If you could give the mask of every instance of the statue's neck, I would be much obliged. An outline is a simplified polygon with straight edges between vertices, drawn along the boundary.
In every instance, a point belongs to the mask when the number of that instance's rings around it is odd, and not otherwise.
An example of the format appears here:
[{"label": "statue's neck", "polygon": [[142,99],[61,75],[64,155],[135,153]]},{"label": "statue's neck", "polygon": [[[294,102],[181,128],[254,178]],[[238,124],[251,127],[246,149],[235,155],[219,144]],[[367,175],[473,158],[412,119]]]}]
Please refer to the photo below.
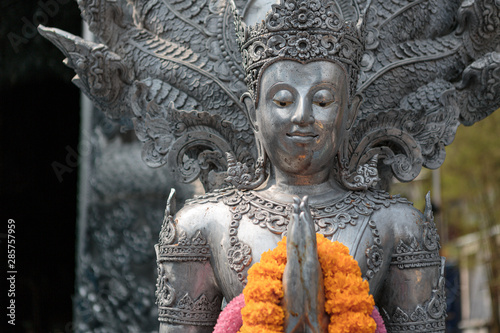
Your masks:
[{"label": "statue's neck", "polygon": [[339,185],[330,175],[329,169],[323,172],[319,172],[312,176],[290,175],[274,168],[266,187],[259,192],[269,199],[283,203],[293,203],[293,196],[303,197],[307,195],[311,204],[332,200],[345,194],[346,190]]},{"label": "statue's neck", "polygon": [[294,174],[285,172],[273,166],[272,171],[271,177],[274,178],[275,182],[278,187],[283,188],[289,190],[295,188],[298,190],[305,187],[316,187],[321,186],[324,184],[328,184],[330,179],[330,170],[326,169],[319,171],[311,175],[299,174]]}]

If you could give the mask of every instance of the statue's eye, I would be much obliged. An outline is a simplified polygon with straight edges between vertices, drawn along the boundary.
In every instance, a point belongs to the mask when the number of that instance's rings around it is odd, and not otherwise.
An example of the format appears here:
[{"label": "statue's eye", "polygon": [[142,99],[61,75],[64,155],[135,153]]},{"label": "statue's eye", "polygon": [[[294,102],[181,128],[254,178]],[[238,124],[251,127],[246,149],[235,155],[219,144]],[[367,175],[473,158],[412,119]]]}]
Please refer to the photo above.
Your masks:
[{"label": "statue's eye", "polygon": [[280,90],[275,94],[273,98],[273,102],[277,105],[281,107],[286,107],[292,104],[293,102],[293,96],[291,92],[287,90]]},{"label": "statue's eye", "polygon": [[313,97],[313,104],[317,105],[321,107],[326,107],[333,103],[335,101],[333,93],[329,90],[322,89],[322,90],[317,91]]}]

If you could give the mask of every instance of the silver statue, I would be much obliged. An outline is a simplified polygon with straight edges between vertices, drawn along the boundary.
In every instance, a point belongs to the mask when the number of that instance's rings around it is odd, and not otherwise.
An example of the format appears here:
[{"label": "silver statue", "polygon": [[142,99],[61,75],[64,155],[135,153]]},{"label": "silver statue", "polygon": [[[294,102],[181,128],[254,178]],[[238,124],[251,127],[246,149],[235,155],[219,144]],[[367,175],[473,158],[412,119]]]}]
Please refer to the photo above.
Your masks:
[{"label": "silver statue", "polygon": [[[464,1],[432,0],[416,1],[282,0],[271,6],[264,1],[129,1],[129,5],[116,1],[79,1],[84,17],[103,44],[92,43],[55,29],[40,28],[41,33],[57,45],[68,56],[67,63],[78,73],[75,82],[110,118],[132,119],[139,139],[143,142],[143,160],[152,167],[166,166],[184,183],[200,178],[208,194],[189,201],[177,214],[170,197],[156,250],[158,262],[157,299],[161,332],[212,332],[224,298],[228,301],[242,293],[249,267],[285,235],[302,250],[288,253],[290,262],[285,273],[285,308],[299,315],[286,317],[286,331],[298,325],[306,332],[325,332],[321,295],[322,287],[314,251],[303,242],[316,232],[346,245],[358,263],[383,316],[388,332],[444,332],[445,309],[443,261],[439,254],[439,239],[432,217],[429,196],[423,215],[404,199],[384,192],[392,175],[402,181],[412,181],[423,167],[437,168],[444,162],[444,146],[450,144],[460,123],[469,125],[487,116],[500,105],[500,2],[493,0]],[[309,281],[295,301],[288,296],[297,276],[307,271]]]}]

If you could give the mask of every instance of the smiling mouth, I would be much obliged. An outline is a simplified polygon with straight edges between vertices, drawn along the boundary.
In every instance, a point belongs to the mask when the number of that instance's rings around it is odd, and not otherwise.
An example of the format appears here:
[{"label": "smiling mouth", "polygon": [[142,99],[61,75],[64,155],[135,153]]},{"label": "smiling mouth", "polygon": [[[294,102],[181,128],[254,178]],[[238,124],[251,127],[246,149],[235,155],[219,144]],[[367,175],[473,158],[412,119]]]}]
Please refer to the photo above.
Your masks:
[{"label": "smiling mouth", "polygon": [[286,133],[286,136],[292,140],[293,141],[299,143],[308,143],[314,141],[318,136],[318,135],[311,132],[301,133],[303,132],[293,132],[291,133]]}]

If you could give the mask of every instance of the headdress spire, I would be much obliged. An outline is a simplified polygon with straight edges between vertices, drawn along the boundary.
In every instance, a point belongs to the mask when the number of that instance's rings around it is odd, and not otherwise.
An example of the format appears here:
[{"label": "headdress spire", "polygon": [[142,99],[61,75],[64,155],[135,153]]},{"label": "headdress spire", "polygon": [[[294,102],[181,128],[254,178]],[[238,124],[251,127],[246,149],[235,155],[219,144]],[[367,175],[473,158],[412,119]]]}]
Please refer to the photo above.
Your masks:
[{"label": "headdress spire", "polygon": [[359,65],[364,48],[360,9],[350,0],[281,0],[279,4],[273,4],[272,8],[261,22],[253,26],[246,26],[242,18],[235,9],[235,21],[237,37],[246,74],[245,79],[249,92],[257,104],[258,100],[258,86],[263,70],[271,64],[279,60],[293,60],[305,63],[316,60],[329,60],[340,64],[345,70],[350,79],[350,96],[355,95]]}]

